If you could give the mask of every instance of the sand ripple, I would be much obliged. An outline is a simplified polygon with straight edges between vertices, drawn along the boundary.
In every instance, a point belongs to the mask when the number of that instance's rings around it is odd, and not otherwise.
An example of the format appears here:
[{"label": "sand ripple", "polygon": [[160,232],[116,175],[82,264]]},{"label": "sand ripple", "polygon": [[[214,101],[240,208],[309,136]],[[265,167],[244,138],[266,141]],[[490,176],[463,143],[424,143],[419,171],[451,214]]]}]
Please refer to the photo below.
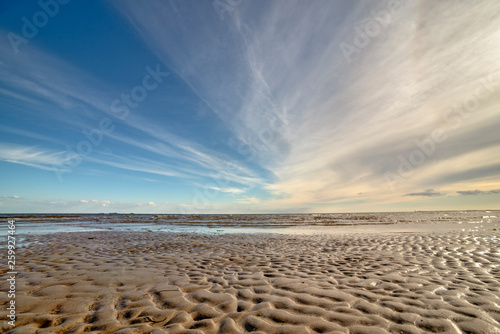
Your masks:
[{"label": "sand ripple", "polygon": [[[500,333],[500,242],[496,234],[421,234],[309,236],[159,234],[143,233],[90,232],[39,236],[39,242],[20,250],[17,286],[17,327],[13,330],[5,323],[0,324],[0,332],[16,333],[302,333]],[[5,320],[6,292],[0,292],[1,316]],[[4,282],[0,291],[6,291]]]}]

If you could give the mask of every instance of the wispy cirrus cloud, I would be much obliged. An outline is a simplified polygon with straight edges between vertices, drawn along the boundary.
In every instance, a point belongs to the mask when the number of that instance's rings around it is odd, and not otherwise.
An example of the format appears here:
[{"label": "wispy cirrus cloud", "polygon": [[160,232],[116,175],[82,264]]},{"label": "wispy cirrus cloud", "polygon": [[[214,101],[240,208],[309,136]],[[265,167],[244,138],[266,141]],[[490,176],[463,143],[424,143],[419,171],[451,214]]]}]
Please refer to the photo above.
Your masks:
[{"label": "wispy cirrus cloud", "polygon": [[23,130],[24,129],[10,127],[3,125],[0,124],[0,131],[4,133],[8,133],[12,135],[30,138],[50,143],[57,144],[62,146],[64,143],[62,140],[45,135],[31,131]]},{"label": "wispy cirrus cloud", "polygon": [[[390,23],[348,63],[340,47],[343,42],[352,43],[361,29],[388,4],[362,1],[244,1],[221,19],[211,2],[111,1],[116,5],[97,15],[94,23],[104,22],[121,34],[111,42],[85,31],[97,47],[84,50],[90,54],[110,53],[110,57],[87,59],[77,52],[60,52],[66,47],[82,47],[76,44],[54,48],[54,37],[39,35],[37,42],[24,45],[24,52],[14,56],[5,40],[0,41],[0,106],[5,109],[6,123],[1,125],[0,161],[49,170],[53,164],[68,172],[81,167],[78,179],[84,189],[91,176],[113,185],[108,176],[124,175],[132,183],[141,180],[153,187],[168,179],[171,195],[181,188],[185,191],[180,197],[189,201],[186,184],[213,195],[208,201],[224,198],[213,207],[231,211],[227,198],[232,197],[234,208],[254,205],[264,211],[364,210],[401,203],[412,209],[415,202],[451,201],[457,189],[482,189],[487,191],[500,188],[500,147],[498,143],[500,71],[499,20],[500,2],[404,1]],[[80,132],[84,129],[95,129],[104,117],[111,119],[115,128],[76,166],[69,164],[67,150],[74,150],[80,141],[89,139]],[[122,119],[112,111],[112,102],[142,91],[148,95]],[[142,88],[146,65],[161,69],[164,80],[153,92]],[[385,173],[392,172],[401,178],[394,188],[389,187]],[[145,198],[141,203],[163,203],[163,188],[155,198]],[[66,211],[89,203],[61,201]],[[120,49],[130,50],[130,56],[115,62]],[[435,131],[442,131],[441,141],[431,141]],[[109,210],[120,207],[110,197]],[[62,26],[71,35],[71,25]],[[133,30],[138,36],[126,35]],[[124,22],[132,28],[124,30]]]},{"label": "wispy cirrus cloud", "polygon": [[141,130],[150,137],[146,140],[143,138],[140,140],[118,133],[112,133],[110,137],[124,143],[153,153],[161,157],[167,158],[173,163],[177,163],[177,165],[171,165],[173,169],[178,169],[187,174],[191,174],[200,176],[223,179],[242,184],[251,184],[255,185],[263,183],[262,177],[244,164],[235,159],[230,158],[222,154],[206,148],[199,144],[162,130],[160,126],[151,123],[146,120],[144,120],[136,123],[135,128]]},{"label": "wispy cirrus cloud", "polygon": [[[41,145],[22,148],[18,147],[16,157],[13,151],[2,150],[4,161],[24,164],[40,169],[51,170],[47,165],[62,165],[67,172],[71,172],[74,167],[68,166],[64,167],[64,159],[73,156],[73,152],[67,153],[68,147],[76,151],[75,147],[81,140],[87,140],[80,132],[84,129],[94,129],[105,116],[111,119],[115,130],[105,136],[107,143],[111,139],[113,145],[132,146],[143,150],[139,155],[147,151],[154,155],[149,157],[109,154],[98,154],[102,147],[94,147],[90,156],[80,155],[79,158],[93,163],[122,169],[178,178],[208,177],[212,175],[241,183],[262,182],[256,173],[225,153],[213,150],[191,138],[176,134],[165,126],[136,112],[132,111],[125,119],[117,118],[111,107],[112,102],[124,92],[130,91],[133,87],[124,88],[92,76],[70,63],[29,44],[29,51],[14,57],[8,48],[0,48],[0,55],[5,58],[0,64],[0,81],[4,86],[2,90],[5,103],[11,103],[34,115],[41,112],[46,119],[53,119],[49,126],[73,130],[77,139],[69,141],[15,127],[2,125],[0,131],[37,140],[41,140],[61,147],[62,151],[52,153],[54,145],[44,150]],[[141,133],[140,139],[136,139],[131,134]],[[24,158],[20,157],[23,149]]]},{"label": "wispy cirrus cloud", "polygon": [[50,151],[34,147],[30,147],[7,143],[0,143],[0,161],[3,161],[18,164],[34,167],[40,169],[52,171],[54,165],[62,165],[66,160],[66,156],[64,152],[60,151]]},{"label": "wispy cirrus cloud", "polygon": [[[481,100],[479,108],[467,119],[449,111],[458,103],[465,103],[485,78],[492,78],[495,88],[500,74],[498,36],[500,24],[491,13],[500,11],[500,5],[489,2],[474,4],[443,2],[404,2],[397,19],[364,49],[352,64],[347,63],[338,45],[355,37],[354,27],[385,7],[383,3],[343,2],[328,5],[323,2],[259,2],[259,16],[250,2],[240,5],[222,23],[209,5],[195,5],[189,1],[174,4],[155,2],[139,5],[133,1],[117,2],[117,8],[155,54],[175,71],[222,119],[238,141],[234,146],[247,148],[255,154],[247,154],[247,158],[273,174],[275,179],[264,186],[275,195],[274,206],[288,206],[303,203],[342,203],[349,199],[373,204],[397,201],[421,186],[451,188],[459,181],[460,173],[476,167],[480,169],[493,163],[486,151],[496,151],[497,131],[490,124],[500,124],[497,94]],[[437,128],[444,128],[447,138],[393,193],[383,175],[399,167],[399,156],[406,157]],[[474,177],[477,182],[494,176],[485,170]],[[456,167],[457,180],[448,180],[450,163]],[[187,29],[190,20],[199,24]],[[468,163],[467,155],[479,158]],[[456,126],[459,117],[462,123]]]},{"label": "wispy cirrus cloud", "polygon": [[[0,49],[0,55],[4,61],[0,63],[0,81],[4,86],[3,90],[7,93],[3,98],[11,98],[10,102],[22,107],[31,107],[27,109],[37,113],[43,108],[44,116],[51,119],[57,119],[65,123],[79,128],[86,121],[98,117],[100,112],[109,110],[109,104],[105,85],[101,82],[73,65],[69,62],[42,50],[30,44],[27,51],[15,56],[5,43]],[[80,111],[76,113],[71,111]]]}]

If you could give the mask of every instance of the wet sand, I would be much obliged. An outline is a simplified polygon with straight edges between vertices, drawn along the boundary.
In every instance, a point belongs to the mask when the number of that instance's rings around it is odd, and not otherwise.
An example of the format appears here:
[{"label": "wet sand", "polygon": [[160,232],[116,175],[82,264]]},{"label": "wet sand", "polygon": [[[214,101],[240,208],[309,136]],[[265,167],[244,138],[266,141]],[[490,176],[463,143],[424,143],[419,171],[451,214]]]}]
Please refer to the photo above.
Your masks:
[{"label": "wet sand", "polygon": [[347,333],[500,333],[500,231],[490,229],[486,231],[368,233],[309,235],[235,234],[220,235],[116,232],[87,232],[54,234],[33,237],[35,242],[18,250],[16,300],[17,321],[14,329],[6,323],[7,282],[0,284],[1,318],[0,332],[19,333]]}]

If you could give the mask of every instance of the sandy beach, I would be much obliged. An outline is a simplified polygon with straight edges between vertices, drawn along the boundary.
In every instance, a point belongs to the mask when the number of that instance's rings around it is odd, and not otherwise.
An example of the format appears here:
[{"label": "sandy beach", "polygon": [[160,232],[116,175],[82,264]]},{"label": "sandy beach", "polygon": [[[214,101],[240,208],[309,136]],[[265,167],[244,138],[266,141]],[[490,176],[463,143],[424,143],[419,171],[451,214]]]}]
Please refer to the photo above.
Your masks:
[{"label": "sandy beach", "polygon": [[18,250],[16,293],[16,327],[12,328],[6,321],[7,282],[1,284],[1,332],[14,333],[342,333],[500,333],[500,231],[492,229],[482,232],[392,233],[308,235],[235,234],[219,235],[165,233],[105,232],[60,233],[33,237],[32,243]]}]

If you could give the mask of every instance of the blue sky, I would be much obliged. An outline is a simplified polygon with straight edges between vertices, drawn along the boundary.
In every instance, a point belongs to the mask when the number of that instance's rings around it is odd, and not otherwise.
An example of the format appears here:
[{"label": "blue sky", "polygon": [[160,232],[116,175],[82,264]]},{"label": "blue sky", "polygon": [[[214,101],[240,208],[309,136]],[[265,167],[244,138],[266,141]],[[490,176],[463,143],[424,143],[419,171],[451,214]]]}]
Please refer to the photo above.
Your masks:
[{"label": "blue sky", "polygon": [[467,2],[443,1],[288,1],[281,0],[145,1],[44,0],[38,1],[3,1],[0,6],[0,212],[250,213],[269,212],[327,212],[474,209],[500,209],[500,26],[498,1]]}]

